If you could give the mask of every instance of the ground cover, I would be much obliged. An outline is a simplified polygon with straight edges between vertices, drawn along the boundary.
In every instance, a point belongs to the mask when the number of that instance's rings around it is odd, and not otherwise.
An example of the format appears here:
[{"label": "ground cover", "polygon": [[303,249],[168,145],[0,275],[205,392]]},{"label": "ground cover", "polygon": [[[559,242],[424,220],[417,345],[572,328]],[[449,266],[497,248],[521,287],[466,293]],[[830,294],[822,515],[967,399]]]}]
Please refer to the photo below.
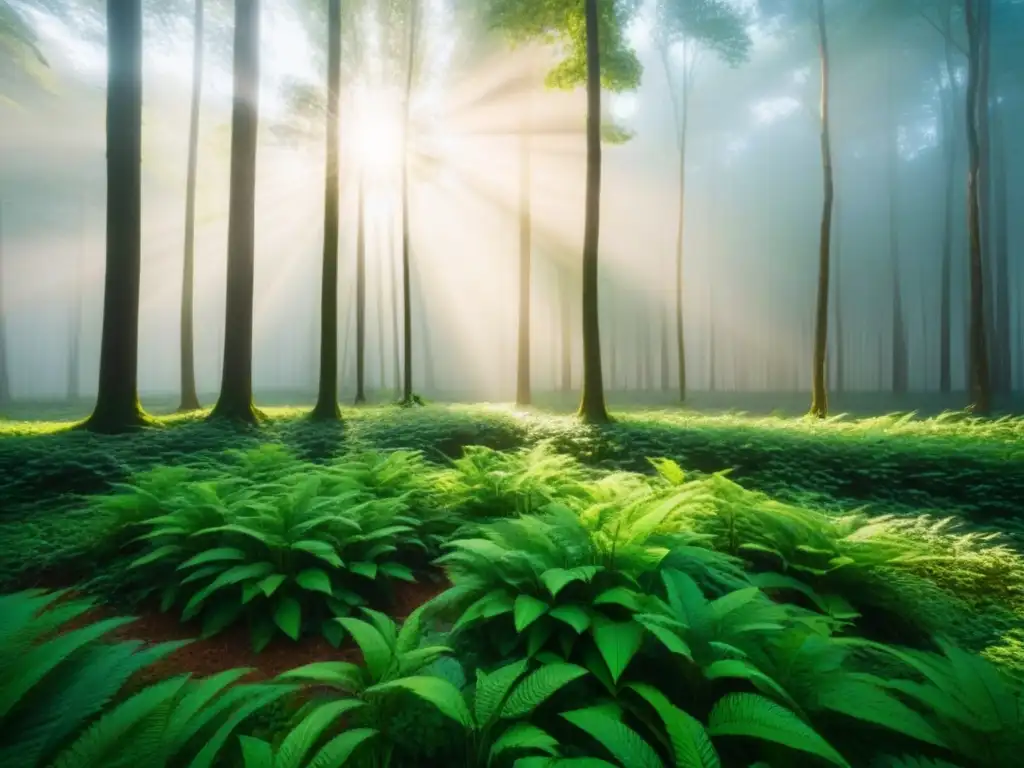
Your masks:
[{"label": "ground cover", "polygon": [[[64,637],[129,610],[143,618],[99,632],[120,647],[156,649],[147,676],[134,669],[131,694],[188,673],[211,681],[247,666],[222,695],[244,683],[265,706],[224,719],[225,739],[202,731],[169,745],[167,765],[186,764],[210,743],[220,764],[272,765],[261,760],[305,738],[307,758],[333,744],[335,765],[347,748],[360,765],[549,765],[545,760],[604,759],[588,765],[813,765],[1011,765],[1021,730],[1018,675],[1024,672],[1024,565],[1011,522],[1020,505],[1004,485],[1020,482],[1019,421],[983,422],[960,417],[825,422],[658,412],[626,413],[610,428],[582,428],[568,418],[489,407],[348,410],[343,428],[314,426],[293,411],[274,411],[257,431],[211,426],[193,418],[167,417],[162,428],[117,439],[66,431],[66,425],[5,424],[0,442],[0,574],[5,592],[30,586],[70,587],[100,600]],[[29,720],[47,722],[38,691],[0,715],[4,728]],[[85,676],[98,634],[55,664]],[[37,603],[8,613],[30,624],[42,597],[12,597]],[[151,712],[138,716],[156,733],[167,732]],[[0,626],[0,641],[27,634]],[[112,694],[95,711],[127,701]],[[190,682],[166,700],[180,705]],[[0,678],[9,684],[18,670],[4,667]],[[881,487],[867,482],[872,460]],[[302,720],[302,738],[284,735]]]}]

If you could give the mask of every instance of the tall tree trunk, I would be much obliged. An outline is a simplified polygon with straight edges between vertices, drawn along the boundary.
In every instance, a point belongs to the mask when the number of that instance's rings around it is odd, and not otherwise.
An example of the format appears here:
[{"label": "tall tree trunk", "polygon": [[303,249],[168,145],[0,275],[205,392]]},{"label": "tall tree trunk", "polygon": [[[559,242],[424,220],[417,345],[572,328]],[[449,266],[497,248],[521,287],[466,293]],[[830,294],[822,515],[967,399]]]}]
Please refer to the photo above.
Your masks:
[{"label": "tall tree trunk", "polygon": [[993,336],[993,388],[996,393],[1005,395],[1011,393],[1012,375],[1011,346],[1009,242],[1007,157],[1003,112],[1005,108],[997,103],[993,105],[991,126],[993,131],[993,161],[992,165],[994,217],[990,252],[994,259],[994,286],[995,324]]},{"label": "tall tree trunk", "polygon": [[530,331],[531,327],[531,284],[532,230],[530,192],[531,178],[531,151],[529,129],[525,122],[520,131],[519,162],[519,249],[519,291],[516,388],[516,404],[522,406],[531,405]]},{"label": "tall tree trunk", "polygon": [[660,365],[659,369],[660,381],[660,388],[662,392],[668,392],[671,384],[670,379],[670,367],[669,336],[668,320],[667,313],[664,307],[659,304],[658,312],[660,323],[660,331],[659,335],[660,349]]},{"label": "tall tree trunk", "polygon": [[386,370],[387,358],[385,340],[385,309],[386,291],[384,255],[378,252],[376,277],[377,281],[377,337],[379,369],[379,392],[384,392],[386,388]]},{"label": "tall tree trunk", "polygon": [[979,133],[988,104],[987,94],[981,89],[982,59],[988,57],[989,0],[965,0],[965,14],[969,45],[967,101],[967,140],[969,152],[968,193],[968,229],[970,241],[970,394],[973,408],[976,413],[987,414],[991,407],[989,368],[986,333],[984,294],[984,272],[982,241],[982,218],[986,211],[982,207],[981,150],[982,138]]},{"label": "tall tree trunk", "polygon": [[[84,248],[80,246],[78,256],[75,273],[74,293],[70,309],[67,384],[67,398],[70,403],[77,403],[81,398],[80,376],[81,322],[84,287]],[[84,238],[84,214],[83,217],[82,233],[79,237]]]},{"label": "tall tree trunk", "polygon": [[892,86],[894,75],[891,50],[889,54],[888,93],[887,103],[889,139],[887,157],[887,184],[889,192],[889,207],[888,230],[892,296],[892,339],[891,386],[893,393],[901,395],[906,393],[908,384],[906,328],[902,302],[901,282],[898,202],[899,198],[899,179],[898,168],[899,158],[898,137],[899,121],[895,109],[895,94]]},{"label": "tall tree trunk", "polygon": [[403,293],[403,338],[404,342],[403,367],[403,388],[401,402],[406,405],[414,404],[412,356],[412,322],[410,229],[409,207],[410,203],[409,184],[409,163],[408,152],[411,99],[414,72],[418,0],[411,0],[408,42],[408,53],[403,118],[401,178],[402,210],[402,271]]},{"label": "tall tree trunk", "polygon": [[93,412],[83,426],[98,432],[116,433],[138,427],[147,422],[138,399],[138,349],[141,264],[141,144],[142,120],[142,0],[108,0],[107,11],[108,38],[107,133],[106,149],[107,175],[106,264],[102,337],[97,401]]},{"label": "tall tree trunk", "polygon": [[587,162],[585,220],[582,269],[583,391],[578,414],[588,423],[606,423],[610,421],[605,402],[601,356],[599,310],[598,269],[601,174],[601,93],[598,33],[599,25],[598,0],[585,0],[587,75]]},{"label": "tall tree trunk", "polygon": [[199,125],[203,70],[203,42],[204,0],[195,0],[193,32],[193,76],[191,97],[186,187],[185,227],[182,292],[180,314],[180,412],[196,411],[200,406],[196,386],[194,348],[194,257],[196,193]]},{"label": "tall tree trunk", "polygon": [[836,205],[835,245],[831,267],[834,271],[834,285],[833,308],[835,329],[833,336],[834,364],[835,368],[832,386],[833,392],[842,393],[845,387],[844,346],[844,336],[843,332],[841,267],[840,256],[842,243],[841,228],[841,209]]},{"label": "tall tree trunk", "polygon": [[324,200],[324,229],[321,286],[320,339],[320,369],[317,401],[311,414],[315,419],[334,420],[340,419],[339,396],[338,285],[339,213],[339,106],[341,71],[341,0],[328,0],[328,74],[326,129],[326,158]]},{"label": "tall tree trunk", "polygon": [[396,254],[394,246],[394,230],[389,221],[385,243],[391,291],[392,340],[393,386],[395,399],[400,399],[402,387],[402,381],[400,351],[402,343],[400,333],[398,283],[398,271],[396,263]]},{"label": "tall tree trunk", "polygon": [[561,391],[570,392],[572,388],[572,357],[573,351],[572,344],[571,281],[569,277],[569,271],[567,267],[558,268],[561,342]]},{"label": "tall tree trunk", "polygon": [[366,402],[365,389],[366,326],[366,265],[364,191],[363,173],[360,169],[359,173],[357,195],[357,231],[356,254],[356,387],[355,404],[361,404]]},{"label": "tall tree trunk", "polygon": [[827,416],[828,406],[825,368],[827,351],[831,224],[834,188],[830,138],[829,109],[829,52],[824,4],[824,0],[817,0],[817,20],[818,42],[821,70],[821,133],[820,140],[823,174],[824,195],[819,238],[819,263],[812,382],[812,394],[811,415],[820,418]]},{"label": "tall tree trunk", "polygon": [[0,408],[7,408],[11,402],[11,392],[9,374],[7,363],[7,352],[5,320],[4,311],[5,307],[4,296],[3,257],[3,210],[2,201],[0,201]]},{"label": "tall tree trunk", "polygon": [[687,76],[684,70],[679,129],[679,190],[676,241],[676,259],[675,310],[679,392],[680,402],[685,402],[687,389],[683,297],[684,290],[683,262],[685,213],[686,146],[687,132],[688,90],[686,82]]},{"label": "tall tree trunk", "polygon": [[954,181],[956,170],[956,149],[959,137],[956,104],[956,75],[953,59],[952,2],[944,19],[945,58],[946,76],[949,81],[948,107],[945,111],[947,126],[944,139],[946,157],[946,175],[944,221],[940,290],[940,392],[947,394],[952,390],[951,372],[952,364],[951,318],[952,290],[951,284],[953,239],[954,193]]}]

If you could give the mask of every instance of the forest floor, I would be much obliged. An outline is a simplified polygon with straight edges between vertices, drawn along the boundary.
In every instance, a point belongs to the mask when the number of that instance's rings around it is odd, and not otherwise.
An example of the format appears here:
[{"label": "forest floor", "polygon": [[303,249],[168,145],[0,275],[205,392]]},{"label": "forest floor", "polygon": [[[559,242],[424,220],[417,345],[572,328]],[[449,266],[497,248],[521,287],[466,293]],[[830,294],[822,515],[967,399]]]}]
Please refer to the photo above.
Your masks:
[{"label": "forest floor", "polygon": [[[119,609],[114,571],[107,568],[120,557],[110,534],[117,510],[96,501],[147,469],[198,464],[259,446],[278,445],[302,461],[321,463],[357,450],[416,450],[434,465],[446,465],[473,444],[505,452],[546,441],[587,465],[609,471],[651,472],[650,458],[671,458],[686,470],[704,474],[728,470],[732,479],[747,489],[834,516],[865,508],[870,514],[951,518],[964,531],[987,535],[1013,552],[1013,573],[999,575],[990,601],[977,604],[988,626],[981,650],[1012,668],[1024,670],[1024,547],[1024,419],[980,420],[954,413],[931,418],[897,415],[857,419],[837,418],[819,422],[800,418],[660,409],[617,411],[614,424],[589,428],[568,415],[538,410],[519,411],[498,405],[435,405],[411,409],[377,405],[344,409],[340,426],[311,423],[302,409],[266,407],[267,420],[256,429],[206,423],[202,414],[159,416],[159,426],[132,435],[110,437],[69,430],[76,410],[30,414],[50,421],[0,421],[0,593],[28,587],[80,588],[100,594],[108,604],[101,611]],[[229,632],[195,646],[171,663],[201,674],[247,664],[267,676],[334,651],[316,637],[283,651],[270,648],[258,657],[242,649],[246,641]],[[122,633],[148,640],[180,639],[190,633],[172,618],[150,611]],[[394,594],[389,613],[400,617],[444,587],[440,580]]]}]

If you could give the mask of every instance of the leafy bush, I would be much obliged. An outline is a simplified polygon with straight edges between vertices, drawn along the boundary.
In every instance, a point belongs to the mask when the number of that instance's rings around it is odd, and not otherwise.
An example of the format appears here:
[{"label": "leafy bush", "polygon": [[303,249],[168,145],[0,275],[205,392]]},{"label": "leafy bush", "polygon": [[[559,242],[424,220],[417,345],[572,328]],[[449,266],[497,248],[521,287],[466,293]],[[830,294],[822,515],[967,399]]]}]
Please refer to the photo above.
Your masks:
[{"label": "leafy bush", "polygon": [[138,766],[212,766],[229,738],[247,717],[290,691],[290,686],[235,684],[248,670],[230,670],[197,682],[184,675],[164,680],[127,695],[126,684],[133,675],[186,643],[164,643],[143,648],[139,641],[103,644],[102,637],[133,619],[113,618],[81,624],[86,612],[93,607],[89,600],[61,600],[63,593],[32,591],[0,596],[0,763],[7,768],[68,768]]}]

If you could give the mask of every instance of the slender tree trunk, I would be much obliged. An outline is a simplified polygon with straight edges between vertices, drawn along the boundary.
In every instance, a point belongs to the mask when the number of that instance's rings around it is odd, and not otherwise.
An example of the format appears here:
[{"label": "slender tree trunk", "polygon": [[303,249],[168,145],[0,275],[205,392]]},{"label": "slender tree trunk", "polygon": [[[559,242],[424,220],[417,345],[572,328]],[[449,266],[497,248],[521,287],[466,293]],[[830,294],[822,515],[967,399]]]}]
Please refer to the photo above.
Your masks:
[{"label": "slender tree trunk", "polygon": [[894,75],[892,57],[890,52],[888,80],[888,116],[889,142],[887,162],[887,184],[889,192],[889,215],[888,219],[889,253],[891,272],[892,298],[892,379],[891,383],[893,393],[901,395],[906,393],[908,385],[906,329],[902,301],[900,261],[899,220],[898,208],[899,184],[898,165],[899,161],[898,138],[899,121],[895,109],[895,96],[892,85]]},{"label": "slender tree trunk", "polygon": [[571,281],[569,277],[569,271],[567,267],[562,267],[558,269],[559,285],[559,292],[561,344],[561,390],[569,393],[572,389],[572,357],[573,351],[572,344]]},{"label": "slender tree trunk", "polygon": [[952,4],[950,4],[944,25],[946,75],[949,81],[949,90],[945,141],[946,161],[946,176],[944,222],[940,291],[940,392],[947,394],[952,390],[951,372],[952,364],[951,316],[952,292],[951,282],[953,242],[954,182],[956,170],[956,149],[959,137],[956,104],[956,75],[953,59]]},{"label": "slender tree trunk", "polygon": [[[77,403],[81,398],[80,375],[81,321],[84,286],[83,272],[84,262],[83,248],[80,247],[76,267],[74,294],[70,309],[67,384],[67,398],[70,403]],[[82,233],[79,237],[84,237],[84,216],[83,214]]]},{"label": "slender tree trunk", "polygon": [[520,406],[530,405],[532,400],[531,393],[530,343],[531,321],[531,282],[532,232],[530,190],[531,180],[531,151],[529,129],[525,122],[520,131],[519,166],[519,189],[520,195],[519,206],[519,298],[517,354],[516,402]]},{"label": "slender tree trunk", "polygon": [[200,404],[196,387],[194,348],[194,255],[196,194],[199,126],[203,70],[203,42],[204,0],[195,0],[194,8],[193,45],[193,75],[190,114],[185,213],[185,232],[182,291],[180,315],[180,400],[179,411],[186,412],[200,409]]},{"label": "slender tree trunk", "polygon": [[403,366],[403,389],[401,403],[411,406],[414,402],[413,386],[412,347],[411,264],[409,207],[410,203],[409,184],[409,163],[408,152],[411,99],[414,72],[418,0],[412,0],[411,5],[408,41],[408,54],[403,119],[401,191],[402,195],[402,269],[404,321],[403,326],[404,345]]},{"label": "slender tree trunk", "polygon": [[981,89],[982,59],[988,55],[989,0],[965,0],[965,13],[969,45],[967,104],[967,138],[969,153],[968,196],[968,227],[970,242],[970,392],[974,412],[984,415],[990,411],[991,404],[984,301],[984,272],[982,241],[982,217],[986,212],[982,207],[981,151],[982,139],[979,135],[983,112],[987,112],[987,94]]},{"label": "slender tree trunk", "polygon": [[115,433],[142,426],[147,420],[138,400],[138,344],[141,265],[141,144],[142,120],[142,0],[108,0],[107,13],[108,37],[107,138],[106,147],[107,169],[106,271],[98,394],[94,411],[84,425],[88,429],[99,432]]},{"label": "slender tree trunk", "polygon": [[382,394],[386,389],[386,368],[387,358],[385,342],[385,306],[386,292],[384,256],[379,255],[376,261],[377,270],[376,274],[377,284],[377,341],[379,353],[378,357],[379,363],[379,389]]},{"label": "slender tree trunk", "polygon": [[366,314],[366,277],[364,187],[363,174],[360,169],[359,174],[357,196],[357,232],[356,255],[356,387],[355,404],[365,403]]},{"label": "slender tree trunk", "polygon": [[842,243],[841,230],[841,209],[836,205],[836,212],[835,239],[832,268],[834,272],[834,289],[833,306],[835,330],[833,343],[835,372],[832,384],[833,392],[842,393],[845,387],[844,348],[844,336],[843,331],[841,265],[840,256]]},{"label": "slender tree trunk", "polygon": [[5,283],[3,273],[3,208],[2,201],[0,201],[0,408],[7,408],[11,402],[11,392],[9,374],[7,363],[7,346],[6,341],[4,289]]},{"label": "slender tree trunk", "polygon": [[991,387],[993,380],[998,387],[998,357],[995,348],[995,311],[996,307],[992,263],[992,196],[991,129],[990,125],[992,110],[990,97],[991,79],[991,63],[989,50],[991,7],[991,0],[979,3],[979,25],[980,41],[977,119],[978,123],[979,161],[979,176],[978,187],[983,280],[986,299],[984,309],[986,346]]},{"label": "slender tree trunk", "polygon": [[598,0],[585,0],[587,72],[587,164],[585,219],[582,273],[583,389],[579,412],[583,420],[589,423],[606,423],[610,421],[604,395],[600,337],[598,277],[599,230],[601,175],[601,93],[598,33],[599,25]]},{"label": "slender tree trunk", "polygon": [[819,262],[812,383],[811,415],[820,418],[827,416],[828,406],[825,366],[826,362],[828,327],[828,300],[829,292],[831,224],[834,189],[829,120],[829,52],[824,4],[824,0],[817,0],[817,18],[818,40],[821,69],[821,135],[820,139],[823,174],[824,195],[819,238]]},{"label": "slender tree trunk", "polygon": [[660,349],[660,366],[659,370],[660,378],[660,388],[662,392],[668,392],[671,386],[670,377],[669,331],[667,313],[664,307],[659,304],[660,334],[659,333]]},{"label": "slender tree trunk", "polygon": [[991,124],[993,132],[992,140],[994,161],[992,165],[994,217],[991,242],[994,259],[994,284],[995,326],[993,336],[993,388],[996,393],[1004,395],[1011,393],[1012,370],[1011,351],[1009,240],[1007,155],[1004,128],[1003,106],[994,103]]},{"label": "slender tree trunk", "polygon": [[328,73],[326,131],[326,159],[324,201],[324,231],[321,285],[320,369],[317,401],[311,414],[314,419],[335,420],[340,418],[339,397],[338,287],[339,267],[338,262],[339,240],[339,106],[341,69],[341,0],[328,0]]},{"label": "slender tree trunk", "polygon": [[402,381],[400,351],[402,344],[400,333],[398,283],[396,259],[396,253],[394,247],[394,234],[393,227],[389,224],[386,237],[386,254],[389,270],[389,281],[391,289],[392,342],[393,372],[393,388],[396,399],[400,399],[402,388]]}]

